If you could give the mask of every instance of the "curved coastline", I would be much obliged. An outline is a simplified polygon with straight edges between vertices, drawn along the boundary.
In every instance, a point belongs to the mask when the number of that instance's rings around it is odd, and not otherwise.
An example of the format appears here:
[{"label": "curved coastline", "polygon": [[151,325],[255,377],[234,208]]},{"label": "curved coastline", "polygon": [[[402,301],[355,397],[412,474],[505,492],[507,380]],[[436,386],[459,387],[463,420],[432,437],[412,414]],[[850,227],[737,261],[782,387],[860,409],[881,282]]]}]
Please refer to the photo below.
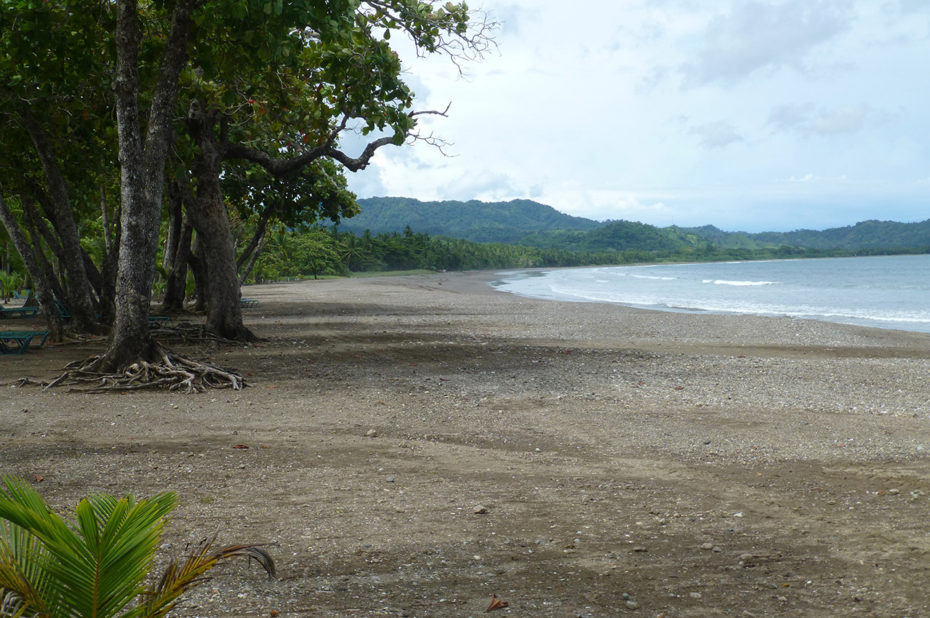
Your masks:
[{"label": "curved coastline", "polygon": [[[731,263],[663,264],[595,267],[534,269],[526,271],[505,271],[495,287],[524,297],[573,302],[606,302],[635,308],[675,312],[796,318],[912,332],[930,332],[930,289],[911,276],[890,273],[910,273],[921,264],[903,263],[876,268],[879,258],[845,258],[819,261],[808,269],[809,260],[768,261],[762,268],[757,262]],[[925,261],[926,256],[904,256]]]}]

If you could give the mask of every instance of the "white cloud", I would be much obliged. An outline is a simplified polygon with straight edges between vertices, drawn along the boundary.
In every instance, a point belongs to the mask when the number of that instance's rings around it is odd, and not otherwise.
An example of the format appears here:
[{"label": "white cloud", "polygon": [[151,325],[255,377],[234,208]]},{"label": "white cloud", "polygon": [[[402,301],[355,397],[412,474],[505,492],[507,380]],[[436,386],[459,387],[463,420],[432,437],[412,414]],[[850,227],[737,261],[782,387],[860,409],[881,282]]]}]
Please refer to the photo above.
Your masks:
[{"label": "white cloud", "polygon": [[[572,214],[599,220],[610,219],[614,220],[653,221],[660,221],[659,225],[670,225],[674,223],[675,211],[660,200],[643,200],[632,191],[593,189],[567,186],[541,194],[534,198],[549,204],[556,203],[569,205]],[[604,212],[610,212],[609,218],[604,216]]]},{"label": "white cloud", "polygon": [[624,218],[658,224],[714,224],[725,229],[778,229],[853,224],[857,218],[887,218],[917,207],[923,219],[930,196],[928,185],[915,182],[930,170],[930,85],[925,76],[930,50],[930,3],[898,0],[591,0],[582,10],[567,10],[563,0],[474,0],[502,23],[499,53],[466,67],[465,79],[444,59],[420,60],[404,52],[419,109],[440,109],[452,101],[449,118],[424,118],[424,128],[451,142],[451,159],[423,146],[382,149],[369,169],[353,176],[350,185],[362,196],[384,194],[431,199],[537,199],[567,213],[599,219]]},{"label": "white cloud", "polygon": [[814,49],[848,28],[850,18],[849,11],[838,4],[814,0],[793,0],[776,4],[768,2],[736,2],[729,12],[715,16],[708,23],[695,60],[682,66],[687,84],[696,85],[717,82],[730,83],[743,79],[760,70],[787,67],[803,70],[808,56]]},{"label": "white cloud", "polygon": [[724,121],[717,121],[691,127],[688,132],[698,137],[701,145],[707,148],[722,148],[731,144],[745,141],[732,124]]},{"label": "white cloud", "polygon": [[926,12],[930,12],[930,5],[924,0],[897,0],[897,3],[900,10],[906,13]]},{"label": "white cloud", "polygon": [[782,105],[773,109],[769,116],[769,124],[778,130],[794,132],[806,136],[828,137],[835,135],[856,133],[864,128],[868,120],[875,115],[868,107],[863,105],[848,107],[841,107],[829,109],[816,107],[810,103],[795,105]]}]

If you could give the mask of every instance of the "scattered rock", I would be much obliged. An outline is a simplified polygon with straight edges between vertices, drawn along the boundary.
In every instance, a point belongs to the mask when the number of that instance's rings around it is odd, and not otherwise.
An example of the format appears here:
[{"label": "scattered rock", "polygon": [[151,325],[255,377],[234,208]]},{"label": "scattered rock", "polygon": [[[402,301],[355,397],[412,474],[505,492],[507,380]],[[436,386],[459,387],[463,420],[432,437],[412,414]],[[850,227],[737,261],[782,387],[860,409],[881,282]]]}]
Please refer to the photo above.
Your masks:
[{"label": "scattered rock", "polygon": [[367,431],[365,435],[366,437],[373,438],[378,436],[378,431],[372,428]]},{"label": "scattered rock", "polygon": [[486,514],[488,511],[487,507],[486,507],[482,505],[477,505],[473,507],[473,513],[476,514]]},{"label": "scattered rock", "polygon": [[704,543],[701,545],[701,549],[706,550],[711,550],[715,547],[714,546],[713,544],[708,542],[709,543]]}]

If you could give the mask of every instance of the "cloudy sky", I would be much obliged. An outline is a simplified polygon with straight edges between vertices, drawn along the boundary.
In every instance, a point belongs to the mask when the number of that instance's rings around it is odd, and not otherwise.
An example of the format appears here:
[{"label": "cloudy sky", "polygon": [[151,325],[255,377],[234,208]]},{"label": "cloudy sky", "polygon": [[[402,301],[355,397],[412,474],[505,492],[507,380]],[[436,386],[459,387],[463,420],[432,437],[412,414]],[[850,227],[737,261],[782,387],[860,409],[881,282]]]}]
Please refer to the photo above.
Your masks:
[{"label": "cloudy sky", "polygon": [[923,0],[595,0],[574,4],[558,0],[470,0],[469,5],[500,23],[496,50],[480,62],[466,64],[463,78],[446,59],[420,59],[402,50],[412,86],[423,109],[444,109],[450,102],[449,118],[430,118],[424,128],[450,142],[446,156],[425,144],[380,150],[372,166],[351,178],[350,186],[361,197],[382,196],[491,201],[528,198],[550,205],[563,212],[600,220],[624,219],[664,226],[713,224],[725,230],[772,231],[843,226],[867,219],[918,221],[930,218],[930,2]]}]

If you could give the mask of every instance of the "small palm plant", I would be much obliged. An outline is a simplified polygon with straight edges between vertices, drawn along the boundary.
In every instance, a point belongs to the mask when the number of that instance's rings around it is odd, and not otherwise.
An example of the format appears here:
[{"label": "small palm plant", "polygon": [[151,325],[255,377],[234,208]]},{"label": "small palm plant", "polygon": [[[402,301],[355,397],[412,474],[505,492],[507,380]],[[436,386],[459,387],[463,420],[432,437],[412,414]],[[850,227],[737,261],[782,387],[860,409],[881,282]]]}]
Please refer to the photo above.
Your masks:
[{"label": "small palm plant", "polygon": [[106,495],[93,495],[81,500],[76,509],[76,522],[67,522],[50,510],[43,498],[22,479],[3,477],[0,489],[0,617],[69,617],[111,617],[144,618],[165,616],[178,602],[183,593],[204,580],[203,575],[221,560],[235,556],[255,558],[272,577],[275,571],[272,558],[256,545],[235,545],[212,550],[213,539],[202,541],[183,563],[172,560],[159,580],[153,583],[147,581],[165,523],[165,517],[178,503],[172,492],[137,501],[131,495],[120,499]]}]

